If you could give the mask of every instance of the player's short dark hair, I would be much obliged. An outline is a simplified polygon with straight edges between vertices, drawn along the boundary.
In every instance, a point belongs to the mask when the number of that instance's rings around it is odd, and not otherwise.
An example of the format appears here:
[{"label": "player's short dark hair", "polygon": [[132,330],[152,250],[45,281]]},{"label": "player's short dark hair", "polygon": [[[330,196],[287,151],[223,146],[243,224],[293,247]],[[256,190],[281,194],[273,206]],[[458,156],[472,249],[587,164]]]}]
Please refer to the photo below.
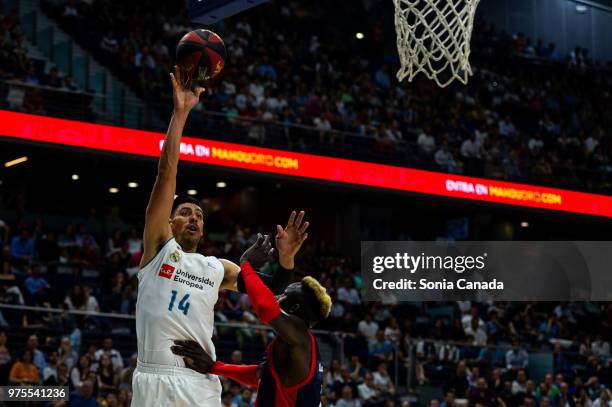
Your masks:
[{"label": "player's short dark hair", "polygon": [[187,195],[178,195],[174,200],[173,202],[171,214],[174,215],[175,210],[181,205],[185,203],[189,203],[193,204],[197,206],[201,209],[203,213],[205,213],[204,209],[202,206],[200,201],[194,198]]}]

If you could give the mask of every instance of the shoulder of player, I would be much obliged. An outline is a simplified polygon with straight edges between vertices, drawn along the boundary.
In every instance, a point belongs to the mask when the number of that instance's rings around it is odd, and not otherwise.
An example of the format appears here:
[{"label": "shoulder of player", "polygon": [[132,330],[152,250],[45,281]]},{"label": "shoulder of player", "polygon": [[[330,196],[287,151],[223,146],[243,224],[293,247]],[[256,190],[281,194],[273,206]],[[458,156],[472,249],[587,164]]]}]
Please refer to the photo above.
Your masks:
[{"label": "shoulder of player", "polygon": [[160,255],[160,253],[166,249],[171,248],[172,243],[175,243],[176,247],[175,250],[182,250],[180,246],[175,240],[174,237],[171,237],[165,241],[161,243],[155,248],[154,253],[148,254],[146,248],[139,268],[141,270],[148,266],[156,257]]}]

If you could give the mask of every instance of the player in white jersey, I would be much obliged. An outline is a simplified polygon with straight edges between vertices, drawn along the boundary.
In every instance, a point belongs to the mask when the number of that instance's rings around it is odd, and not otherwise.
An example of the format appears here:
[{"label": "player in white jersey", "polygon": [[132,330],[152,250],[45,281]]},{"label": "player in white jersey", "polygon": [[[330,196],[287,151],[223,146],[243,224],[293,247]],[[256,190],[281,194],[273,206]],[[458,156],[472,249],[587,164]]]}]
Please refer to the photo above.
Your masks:
[{"label": "player in white jersey", "polygon": [[[157,176],[146,211],[144,234],[144,250],[138,274],[139,284],[136,314],[138,349],[138,364],[133,376],[133,391],[132,406],[221,406],[221,383],[216,375],[203,375],[185,367],[183,359],[173,354],[171,348],[175,339],[194,339],[214,358],[215,350],[212,341],[214,318],[213,310],[220,289],[238,290],[240,267],[231,261],[204,256],[195,252],[204,232],[204,213],[198,201],[189,197],[175,197],[181,135],[189,112],[197,104],[204,89],[199,87],[193,91],[183,85],[177,68],[174,74],[170,74],[173,88],[174,109],[160,157]],[[307,236],[308,221],[303,223],[303,211],[298,216],[293,212],[286,228],[277,225],[276,245],[280,252],[279,262],[284,272],[293,269],[293,257]],[[286,281],[288,274],[279,273],[279,286],[272,291],[282,291],[290,281]]]}]

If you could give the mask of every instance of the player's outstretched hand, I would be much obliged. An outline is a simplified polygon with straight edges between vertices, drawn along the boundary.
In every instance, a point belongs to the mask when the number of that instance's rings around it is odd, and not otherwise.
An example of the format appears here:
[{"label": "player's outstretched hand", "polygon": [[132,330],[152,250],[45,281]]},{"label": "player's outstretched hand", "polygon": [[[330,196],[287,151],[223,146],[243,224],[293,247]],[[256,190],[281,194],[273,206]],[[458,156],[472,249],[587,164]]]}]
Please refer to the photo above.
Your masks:
[{"label": "player's outstretched hand", "polygon": [[173,90],[174,112],[187,113],[199,102],[199,98],[205,89],[197,86],[195,90],[191,90],[191,81],[186,78],[183,78],[184,74],[181,71],[178,66],[174,66],[174,72],[170,74]]},{"label": "player's outstretched hand", "polygon": [[309,225],[309,221],[303,222],[305,214],[305,211],[300,211],[298,215],[296,211],[292,211],[286,226],[283,230],[282,225],[277,225],[276,246],[278,252],[280,265],[286,269],[294,269],[294,258],[297,253],[308,236],[307,229]]},{"label": "player's outstretched hand", "polygon": [[190,340],[175,340],[174,344],[171,348],[172,352],[178,356],[182,356],[186,366],[187,367],[202,374],[210,373],[210,371],[214,362],[208,353],[202,348],[198,342]]},{"label": "player's outstretched hand", "polygon": [[253,268],[258,269],[262,267],[265,263],[274,259],[275,251],[272,247],[272,244],[269,235],[263,235],[258,232],[258,237],[255,243],[243,253],[240,259],[240,263],[247,261],[250,263]]}]

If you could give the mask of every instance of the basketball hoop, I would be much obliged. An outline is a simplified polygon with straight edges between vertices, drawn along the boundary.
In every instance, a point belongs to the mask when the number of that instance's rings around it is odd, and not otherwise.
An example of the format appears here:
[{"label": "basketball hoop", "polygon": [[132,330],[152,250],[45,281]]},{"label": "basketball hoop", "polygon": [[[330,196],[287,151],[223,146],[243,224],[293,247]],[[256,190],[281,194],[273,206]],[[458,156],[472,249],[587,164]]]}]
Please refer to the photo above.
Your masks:
[{"label": "basketball hoop", "polygon": [[480,0],[394,0],[395,8],[395,23],[397,35],[397,46],[401,64],[401,68],[397,73],[397,77],[400,82],[406,78],[411,82],[419,72],[424,73],[429,79],[433,80],[441,87],[446,87],[456,79],[467,85],[468,77],[473,74],[469,63],[470,47],[470,41],[472,33],[475,11]]}]

